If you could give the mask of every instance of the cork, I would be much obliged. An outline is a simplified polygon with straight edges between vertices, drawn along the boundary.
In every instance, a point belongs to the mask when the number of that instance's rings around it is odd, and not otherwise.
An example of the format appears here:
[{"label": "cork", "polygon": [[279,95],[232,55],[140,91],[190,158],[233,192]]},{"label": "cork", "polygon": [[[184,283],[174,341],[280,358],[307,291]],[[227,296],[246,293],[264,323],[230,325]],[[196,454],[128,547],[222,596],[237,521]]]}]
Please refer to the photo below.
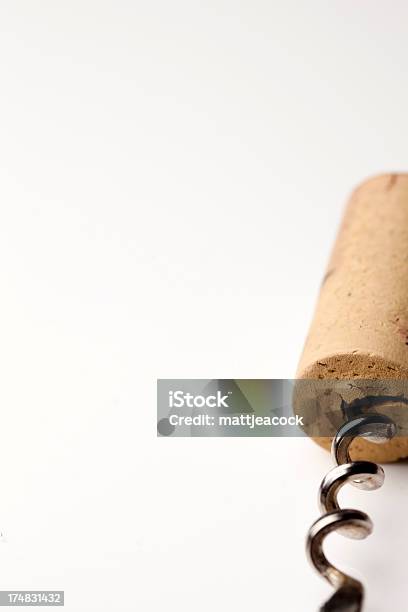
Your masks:
[{"label": "cork", "polygon": [[[314,315],[297,371],[297,379],[371,380],[408,380],[408,174],[384,174],[366,180],[351,195],[322,283]],[[384,444],[374,444],[364,439],[355,440],[351,449],[351,458],[385,462],[408,457],[408,438],[401,435]],[[314,437],[315,441],[325,448],[330,448],[330,437]]]}]

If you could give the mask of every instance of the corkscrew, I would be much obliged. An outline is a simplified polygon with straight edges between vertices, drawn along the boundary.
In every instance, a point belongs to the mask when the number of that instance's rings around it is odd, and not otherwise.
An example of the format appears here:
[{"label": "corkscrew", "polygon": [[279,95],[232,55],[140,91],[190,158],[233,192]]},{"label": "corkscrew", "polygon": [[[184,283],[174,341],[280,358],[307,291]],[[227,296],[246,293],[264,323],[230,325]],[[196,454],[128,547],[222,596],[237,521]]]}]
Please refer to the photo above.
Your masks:
[{"label": "corkscrew", "polygon": [[337,498],[340,489],[347,483],[364,490],[372,490],[380,488],[384,481],[384,471],[378,464],[368,461],[352,461],[349,454],[349,448],[353,440],[359,436],[367,438],[372,442],[381,443],[389,440],[396,434],[396,425],[389,417],[379,414],[364,414],[348,421],[340,427],[332,442],[332,456],[336,466],[326,475],[321,484],[319,492],[319,506],[323,514],[310,528],[307,539],[307,554],[313,566],[336,590],[329,600],[320,608],[320,612],[361,612],[364,594],[363,584],[340,570],[328,560],[323,551],[323,543],[326,536],[335,531],[352,539],[363,539],[372,533],[373,525],[367,514],[359,510],[340,508]]}]

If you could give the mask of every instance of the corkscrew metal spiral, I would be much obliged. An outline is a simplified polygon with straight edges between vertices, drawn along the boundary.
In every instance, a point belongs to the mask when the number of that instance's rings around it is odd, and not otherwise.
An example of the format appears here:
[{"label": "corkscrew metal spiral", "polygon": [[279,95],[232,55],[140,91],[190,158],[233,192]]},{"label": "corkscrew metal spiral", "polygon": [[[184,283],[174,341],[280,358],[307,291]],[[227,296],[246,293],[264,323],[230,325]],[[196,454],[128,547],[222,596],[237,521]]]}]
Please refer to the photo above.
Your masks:
[{"label": "corkscrew metal spiral", "polygon": [[332,456],[336,465],[322,481],[319,492],[319,507],[324,514],[310,527],[307,539],[307,553],[312,564],[317,570],[336,590],[333,596],[320,608],[320,612],[360,612],[362,608],[364,589],[362,584],[336,567],[328,560],[323,551],[323,542],[327,535],[335,531],[353,539],[363,539],[372,533],[373,525],[367,514],[358,510],[340,508],[337,499],[338,493],[342,486],[347,483],[364,490],[374,490],[382,486],[384,479],[384,471],[379,465],[366,461],[351,461],[349,453],[349,446],[356,437],[361,436],[377,443],[386,442],[396,434],[396,426],[389,417],[378,414],[365,414],[349,421],[340,428],[332,442]]}]

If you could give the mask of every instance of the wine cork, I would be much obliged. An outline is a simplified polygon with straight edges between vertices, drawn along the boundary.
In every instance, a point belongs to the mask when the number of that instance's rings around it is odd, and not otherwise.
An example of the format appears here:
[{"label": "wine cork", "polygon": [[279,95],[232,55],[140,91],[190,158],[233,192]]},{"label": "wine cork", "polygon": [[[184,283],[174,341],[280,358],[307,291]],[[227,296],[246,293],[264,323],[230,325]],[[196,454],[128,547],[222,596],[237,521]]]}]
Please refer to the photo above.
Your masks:
[{"label": "wine cork", "polygon": [[[297,378],[306,379],[369,380],[408,379],[408,174],[388,174],[374,177],[361,184],[353,193],[348,204],[321,287],[315,313],[298,367]],[[351,449],[352,459],[366,459],[380,462],[393,461],[408,456],[408,437],[399,436],[383,445],[375,444],[363,439],[355,439]],[[330,445],[330,437],[317,437],[316,441],[327,449]]]}]

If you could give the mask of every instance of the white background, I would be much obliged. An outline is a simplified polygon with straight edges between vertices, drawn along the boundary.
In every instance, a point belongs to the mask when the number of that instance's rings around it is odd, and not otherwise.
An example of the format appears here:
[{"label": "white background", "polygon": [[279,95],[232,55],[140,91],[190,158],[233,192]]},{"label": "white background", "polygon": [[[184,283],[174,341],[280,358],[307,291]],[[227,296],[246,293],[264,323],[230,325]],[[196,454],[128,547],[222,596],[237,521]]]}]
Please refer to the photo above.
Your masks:
[{"label": "white background", "polygon": [[[155,380],[159,377],[279,378],[293,376],[343,205],[354,185],[372,173],[407,169],[408,48],[407,35],[408,6],[404,1],[340,0],[327,2],[192,0],[107,1],[3,0],[0,5],[0,338],[1,406],[0,589],[65,589],[67,611],[299,611],[314,610],[332,591],[304,561],[304,535],[317,514],[316,495],[320,480],[331,465],[329,456],[308,440],[246,439],[156,439]],[[376,528],[370,539],[355,542],[333,535],[327,546],[329,557],[364,580],[367,587],[367,611],[389,610],[391,592],[393,610],[405,610],[408,591],[406,576],[406,465],[387,466],[385,487],[373,494],[348,488],[343,494],[344,503],[370,512]]]}]

